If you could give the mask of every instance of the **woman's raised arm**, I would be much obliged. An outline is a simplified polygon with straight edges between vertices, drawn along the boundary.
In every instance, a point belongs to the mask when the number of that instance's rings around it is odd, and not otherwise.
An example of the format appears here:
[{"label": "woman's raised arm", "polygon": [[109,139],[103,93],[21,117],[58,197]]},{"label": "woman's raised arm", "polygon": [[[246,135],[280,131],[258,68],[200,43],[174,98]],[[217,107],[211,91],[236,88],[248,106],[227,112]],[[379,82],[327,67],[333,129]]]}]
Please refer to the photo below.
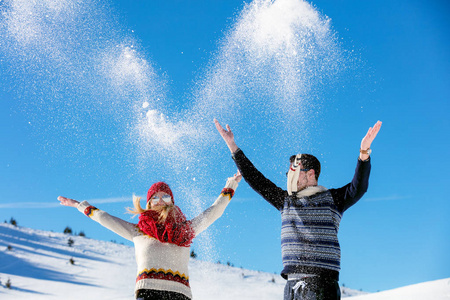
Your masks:
[{"label": "woman's raised arm", "polygon": [[237,173],[233,177],[229,177],[225,186],[222,190],[219,196],[216,200],[211,206],[198,216],[192,219],[191,223],[194,230],[196,236],[207,228],[213,223],[222,215],[224,211],[234,194],[234,192],[242,178],[242,176],[238,170]]},{"label": "woman's raised arm", "polygon": [[130,223],[119,218],[113,216],[91,205],[86,201],[80,202],[76,200],[61,196],[57,198],[60,201],[61,205],[78,208],[77,209],[91,219],[97,222],[106,228],[112,231],[126,239],[132,241],[134,236],[139,234],[136,224]]}]

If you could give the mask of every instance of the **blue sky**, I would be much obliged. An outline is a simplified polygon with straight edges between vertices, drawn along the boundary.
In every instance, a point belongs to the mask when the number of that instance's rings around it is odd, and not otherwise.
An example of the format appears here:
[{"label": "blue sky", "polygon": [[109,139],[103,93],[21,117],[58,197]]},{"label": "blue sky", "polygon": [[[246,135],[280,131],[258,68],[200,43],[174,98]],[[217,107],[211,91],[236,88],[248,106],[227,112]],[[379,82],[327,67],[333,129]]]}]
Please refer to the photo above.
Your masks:
[{"label": "blue sky", "polygon": [[[323,169],[319,183],[329,188],[343,186],[351,180],[356,162],[360,140],[377,119],[383,121],[383,127],[373,144],[372,169],[369,191],[358,203],[344,214],[339,235],[342,251],[341,285],[372,292],[450,276],[450,222],[448,216],[450,205],[444,192],[449,183],[448,175],[450,69],[448,55],[450,48],[449,4],[444,1],[383,1],[375,3],[356,1],[277,1],[273,3],[229,0],[201,1],[114,1],[108,6],[97,1],[78,3],[43,1],[10,1],[1,1],[0,88],[0,139],[0,220],[16,219],[20,225],[45,230],[61,231],[68,225],[75,231],[84,231],[88,237],[128,243],[72,209],[59,206],[55,197],[61,195],[91,202],[114,215],[128,220],[124,207],[131,206],[132,192],[142,196],[153,182],[165,179],[173,189],[177,203],[190,218],[212,203],[226,179],[236,171],[227,148],[214,128],[212,118],[231,125],[238,144],[261,171],[279,186],[284,187],[288,156],[299,152],[315,154],[321,160]],[[242,182],[223,217],[195,242],[194,249],[202,259],[232,263],[236,266],[277,273],[282,269],[280,247],[280,214]]]}]

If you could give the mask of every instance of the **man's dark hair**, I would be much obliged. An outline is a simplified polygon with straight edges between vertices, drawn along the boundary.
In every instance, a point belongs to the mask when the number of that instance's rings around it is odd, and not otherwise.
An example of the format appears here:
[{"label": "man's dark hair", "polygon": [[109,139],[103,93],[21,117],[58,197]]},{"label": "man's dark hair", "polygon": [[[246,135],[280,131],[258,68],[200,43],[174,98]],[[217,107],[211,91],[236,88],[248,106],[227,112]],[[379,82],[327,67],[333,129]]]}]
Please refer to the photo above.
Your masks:
[{"label": "man's dark hair", "polygon": [[[302,154],[301,159],[301,163],[304,169],[313,169],[315,172],[315,176],[316,180],[318,180],[321,170],[321,165],[318,159],[314,156],[310,154]],[[290,163],[293,163],[296,156],[297,155],[292,155],[290,158]]]}]

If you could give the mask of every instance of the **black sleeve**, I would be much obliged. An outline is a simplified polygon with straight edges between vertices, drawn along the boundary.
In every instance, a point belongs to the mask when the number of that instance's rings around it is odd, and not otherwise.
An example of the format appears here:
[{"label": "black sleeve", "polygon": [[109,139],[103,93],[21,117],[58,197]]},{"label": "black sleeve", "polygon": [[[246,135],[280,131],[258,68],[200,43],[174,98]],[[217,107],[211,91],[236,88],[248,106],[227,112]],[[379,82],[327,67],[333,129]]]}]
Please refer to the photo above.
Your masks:
[{"label": "black sleeve", "polygon": [[233,155],[233,159],[245,180],[250,186],[253,189],[267,201],[280,211],[283,206],[284,199],[287,195],[286,191],[278,187],[272,182],[266,178],[263,174],[259,172],[251,162],[245,155],[242,150],[238,149]]},{"label": "black sleeve", "polygon": [[335,203],[341,212],[343,212],[356,203],[366,192],[368,188],[370,171],[371,169],[370,157],[368,160],[364,161],[358,160],[354,176],[352,180],[349,184],[337,189],[330,189]]}]

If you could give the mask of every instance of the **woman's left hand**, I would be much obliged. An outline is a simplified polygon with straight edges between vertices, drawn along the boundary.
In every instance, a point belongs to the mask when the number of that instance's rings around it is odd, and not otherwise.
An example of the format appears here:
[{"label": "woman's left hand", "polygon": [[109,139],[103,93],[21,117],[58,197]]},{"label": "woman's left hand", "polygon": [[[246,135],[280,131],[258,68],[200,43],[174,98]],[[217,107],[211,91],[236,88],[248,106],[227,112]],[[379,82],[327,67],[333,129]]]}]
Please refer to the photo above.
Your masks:
[{"label": "woman's left hand", "polygon": [[235,173],[233,177],[232,177],[235,181],[239,183],[241,181],[242,177],[242,176],[239,170],[238,170],[236,174]]}]

